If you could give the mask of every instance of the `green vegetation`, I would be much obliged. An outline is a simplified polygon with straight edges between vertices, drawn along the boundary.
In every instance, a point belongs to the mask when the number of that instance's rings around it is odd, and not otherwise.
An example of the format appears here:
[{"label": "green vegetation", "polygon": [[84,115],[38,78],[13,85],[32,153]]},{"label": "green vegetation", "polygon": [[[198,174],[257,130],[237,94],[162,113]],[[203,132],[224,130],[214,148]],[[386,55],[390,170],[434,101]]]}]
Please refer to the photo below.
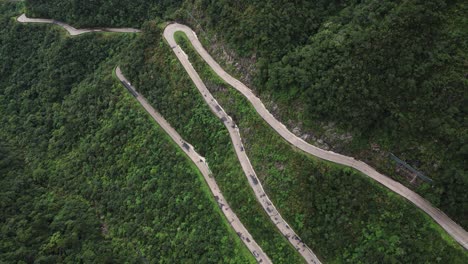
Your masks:
[{"label": "green vegetation", "polygon": [[468,253],[452,239],[426,215],[410,203],[356,171],[313,158],[297,150],[284,141],[276,132],[265,123],[246,99],[237,91],[223,82],[211,69],[194,50],[184,33],[178,32],[176,38],[178,43],[188,55],[191,62],[219,103],[238,124],[246,150],[260,179],[270,197],[285,218],[312,249],[327,262],[338,263],[348,262],[371,263],[424,263],[428,262],[451,263],[465,263],[468,259]]},{"label": "green vegetation", "polygon": [[77,37],[63,37],[63,31],[55,26],[16,23],[13,18],[19,13],[13,4],[1,3],[0,8],[0,88],[0,207],[0,263],[150,263],[154,262],[173,263],[255,263],[254,259],[228,225],[204,183],[203,179],[185,156],[155,124],[134,99],[112,76],[112,70],[128,44],[139,40],[132,34],[88,34]]},{"label": "green vegetation", "polygon": [[[214,223],[218,236],[192,234],[198,240],[191,251],[183,251],[175,244],[161,244],[165,235],[174,233],[176,225],[193,226],[207,219],[207,213],[191,214],[190,221],[162,219],[158,238],[147,237],[147,206],[136,205],[146,191],[147,178],[116,179],[128,165],[136,175],[155,175],[148,169],[162,154],[143,155],[133,159],[138,169],[127,163],[131,151],[137,151],[146,138],[149,120],[108,74],[118,55],[131,42],[123,69],[130,79],[179,132],[205,156],[230,204],[271,258],[277,262],[300,262],[298,256],[273,228],[254,199],[235,157],[226,131],[209,111],[156,28],[157,21],[176,19],[206,32],[199,37],[216,37],[225,48],[256,63],[231,68],[242,71],[250,69],[253,86],[263,98],[272,98],[280,119],[290,126],[299,126],[302,131],[331,141],[335,149],[363,160],[394,177],[383,158],[371,150],[370,143],[376,143],[384,153],[392,152],[434,179],[434,186],[422,185],[416,190],[463,226],[468,229],[467,107],[466,70],[467,47],[466,4],[459,0],[376,1],[294,1],[276,0],[254,1],[199,0],[195,1],[128,1],[26,0],[27,15],[63,20],[76,27],[97,26],[123,26],[144,27],[145,33],[140,37],[101,34],[70,39],[59,29],[36,25],[16,25],[11,18],[19,13],[12,4],[0,4],[2,24],[0,39],[0,106],[1,114],[0,170],[2,176],[1,209],[6,212],[2,217],[1,252],[10,259],[70,258],[95,254],[114,262],[139,261],[138,247],[145,256],[169,260],[177,254],[191,254],[205,248],[213,249],[204,255],[214,262],[245,250],[214,238],[225,236],[238,242]],[[424,215],[378,186],[355,174],[295,153],[264,126],[245,101],[202,70],[212,90],[239,124],[250,157],[273,199],[309,245],[327,260],[358,262],[364,259],[376,262],[444,261],[455,262],[466,257],[440,236]],[[86,228],[74,232],[48,225],[58,213],[70,211],[86,219]],[[188,164],[173,160],[184,177],[165,186],[176,200],[184,189],[199,195],[193,186],[188,187],[180,182],[198,178]],[[351,141],[332,138],[322,124],[335,123],[336,130],[353,134]],[[173,214],[179,207],[164,194],[156,201]],[[97,133],[109,126],[122,128],[113,141]],[[153,172],[162,176],[174,170],[164,165]],[[36,216],[31,211],[43,216],[42,225],[30,225]],[[158,149],[167,139],[151,143],[151,150]],[[127,109],[134,109],[134,119],[126,120]],[[88,143],[100,147],[88,156]],[[188,230],[182,229],[178,243],[188,236]],[[106,236],[99,229],[104,224],[110,228]],[[138,214],[127,209],[131,204],[138,208]],[[156,211],[149,213],[164,217],[166,212]],[[100,160],[99,166],[83,166]],[[123,120],[111,119],[118,112]],[[119,171],[109,166],[120,163]],[[71,215],[59,219],[75,220]]]},{"label": "green vegetation", "polygon": [[196,151],[205,157],[222,192],[229,204],[256,241],[270,258],[277,263],[301,263],[302,259],[296,251],[276,229],[256,199],[243,172],[233,148],[227,130],[219,119],[214,116],[172,51],[168,45],[162,41],[162,29],[153,23],[146,25],[145,32],[133,46],[129,48],[132,52],[127,55],[125,67],[121,68],[127,77],[148,100],[183,137],[195,147]]},{"label": "green vegetation", "polygon": [[[413,188],[463,226],[468,229],[468,168],[465,161],[468,154],[468,129],[466,123],[468,96],[466,68],[468,29],[466,20],[467,4],[460,0],[422,0],[406,1],[400,0],[304,1],[271,0],[257,1],[237,0],[158,1],[26,0],[27,14],[63,20],[77,26],[140,26],[149,19],[179,20],[205,33],[220,43],[205,42],[232,51],[251,62],[237,67],[246,76],[251,76],[251,86],[257,90],[268,106],[273,98],[271,108],[278,106],[277,114],[284,123],[316,138],[321,138],[336,150],[366,161],[383,172],[406,184],[406,179],[398,175],[388,163],[387,154],[394,153],[433,179],[434,187],[426,184]],[[380,152],[373,151],[372,144],[377,145]],[[234,58],[234,63],[242,62],[241,58]],[[350,135],[342,138],[339,134]]]},{"label": "green vegetation", "polygon": [[[299,127],[302,131],[330,142],[337,150],[367,161],[388,174],[394,174],[394,169],[388,170],[386,154],[391,152],[415,166],[434,180],[434,186],[422,185],[416,190],[463,226],[468,229],[468,169],[466,161],[468,153],[468,130],[466,121],[468,100],[466,69],[468,29],[466,21],[467,6],[464,1],[454,0],[378,1],[374,0],[354,1],[293,1],[272,0],[262,1],[222,1],[200,0],[189,9],[196,20],[187,15],[185,19],[194,26],[201,25],[204,30],[241,56],[256,60],[255,68],[245,64],[242,69],[254,68],[252,83],[267,104],[271,97],[277,105],[279,118],[292,128]],[[328,123],[333,123],[336,131],[350,132],[353,136],[352,140],[342,140],[329,130]],[[383,152],[381,157],[371,150],[371,143],[376,143]],[[230,58],[235,63],[243,60]]]},{"label": "green vegetation", "polygon": [[69,23],[76,27],[93,27],[102,26],[125,27],[141,27],[145,21],[152,19],[162,18],[166,19],[182,4],[183,0],[155,0],[151,1],[145,0],[119,1],[72,0],[26,0],[27,14],[32,17],[41,17],[52,18]]}]

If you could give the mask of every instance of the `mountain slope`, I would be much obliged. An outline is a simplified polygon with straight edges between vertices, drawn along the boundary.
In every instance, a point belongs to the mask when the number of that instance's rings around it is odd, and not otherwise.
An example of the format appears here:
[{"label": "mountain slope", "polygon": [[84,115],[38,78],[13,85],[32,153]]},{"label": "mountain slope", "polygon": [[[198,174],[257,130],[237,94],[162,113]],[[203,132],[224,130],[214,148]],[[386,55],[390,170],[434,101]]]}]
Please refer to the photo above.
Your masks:
[{"label": "mountain slope", "polygon": [[158,128],[127,92],[111,75],[120,53],[135,39],[134,35],[91,34],[70,38],[56,26],[17,24],[13,18],[20,13],[10,4],[1,4],[0,55],[3,59],[0,68],[0,137],[1,205],[0,228],[0,262],[55,262],[144,263],[148,261],[227,263],[252,263],[254,260],[227,223],[206,186],[202,177],[159,127]]},{"label": "mountain slope", "polygon": [[187,15],[183,18],[195,28],[203,28],[200,37],[213,46],[212,53],[220,62],[224,59],[239,76],[252,76],[250,87],[255,88],[271,110],[289,127],[315,144],[362,159],[406,184],[407,180],[396,172],[388,157],[388,153],[394,153],[433,179],[435,185],[423,184],[415,189],[466,228],[468,201],[467,193],[468,177],[466,162],[467,116],[467,88],[465,64],[467,47],[466,6],[462,1],[369,1],[333,2],[327,5],[320,0],[313,5],[301,0],[292,4],[285,1],[268,1],[261,3],[245,1],[228,2],[207,0],[197,2],[189,9],[196,20]]}]

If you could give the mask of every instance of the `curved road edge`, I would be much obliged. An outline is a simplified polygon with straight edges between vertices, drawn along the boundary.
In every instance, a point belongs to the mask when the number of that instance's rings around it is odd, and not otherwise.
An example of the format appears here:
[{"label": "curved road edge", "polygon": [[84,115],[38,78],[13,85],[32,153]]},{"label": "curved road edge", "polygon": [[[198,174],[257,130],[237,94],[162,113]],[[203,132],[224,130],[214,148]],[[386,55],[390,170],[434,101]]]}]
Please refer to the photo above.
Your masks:
[{"label": "curved road edge", "polygon": [[126,33],[137,33],[141,32],[141,30],[132,28],[103,28],[81,29],[77,29],[68,24],[64,23],[65,22],[57,21],[52,19],[30,18],[27,17],[26,14],[23,14],[17,18],[17,21],[21,23],[38,23],[55,24],[60,26],[67,30],[70,35],[74,36],[86,33],[97,32],[103,32]]},{"label": "curved road edge", "polygon": [[[333,152],[324,150],[310,144],[295,135],[290,131],[268,111],[261,101],[247,86],[227,73],[222,68],[209,54],[203,47],[196,35],[189,27],[176,23],[169,25],[165,28],[164,35],[174,51],[179,50],[183,53],[183,51],[176,43],[173,36],[176,31],[184,32],[197,52],[214,71],[219,76],[226,82],[245,96],[249,101],[258,113],[269,125],[289,143],[305,152],[322,159],[351,167],[359,171],[380,183],[392,191],[402,196],[417,206],[437,222],[446,232],[466,249],[468,249],[468,233],[444,213],[419,195],[398,182],[378,172],[367,164],[350,157]],[[183,57],[176,54],[183,65],[187,64],[191,65],[186,55]],[[197,74],[193,68],[186,69],[190,76]]]},{"label": "curved road edge", "polygon": [[[227,219],[229,223],[255,258],[258,263],[266,263],[271,264],[271,261],[240,221],[236,215],[231,209],[213,178],[210,177],[211,172],[204,158],[198,154],[190,144],[184,141],[181,137],[170,125],[166,120],[147,103],[146,99],[137,92],[123,75],[119,66],[115,71],[116,75],[121,82],[127,89],[140,103],[151,116],[169,135],[174,141],[187,155],[195,164],[204,177],[218,204],[221,210]],[[67,30],[70,35],[74,36],[86,33],[97,32],[132,33],[138,33],[142,31],[131,28],[106,28],[84,29],[77,29],[65,23],[51,19],[38,19],[28,18],[24,13],[16,19],[21,23],[40,23],[55,24],[60,26]]]},{"label": "curved road edge", "polygon": [[149,114],[193,162],[202,174],[221,210],[232,227],[255,258],[260,263],[272,263],[271,261],[241,222],[237,216],[232,210],[226,201],[219,188],[216,182],[212,176],[207,163],[205,162],[205,158],[198,154],[195,150],[192,145],[185,141],[183,139],[177,132],[147,101],[141,94],[139,94],[122,73],[120,67],[117,67],[115,71],[117,77],[125,87],[138,101]]},{"label": "curved road edge", "polygon": [[293,246],[304,259],[308,263],[313,263],[317,264],[321,263],[315,254],[299,237],[283,218],[270,199],[264,190],[260,180],[259,180],[251,163],[244,149],[238,127],[230,116],[224,110],[209,91],[194,68],[189,61],[188,57],[185,53],[175,41],[174,36],[175,31],[171,31],[169,25],[164,32],[165,37],[177,57],[187,72],[211,110],[224,124],[228,131],[237,156],[246,177],[255,194],[256,198],[267,214],[272,222],[282,234]]}]

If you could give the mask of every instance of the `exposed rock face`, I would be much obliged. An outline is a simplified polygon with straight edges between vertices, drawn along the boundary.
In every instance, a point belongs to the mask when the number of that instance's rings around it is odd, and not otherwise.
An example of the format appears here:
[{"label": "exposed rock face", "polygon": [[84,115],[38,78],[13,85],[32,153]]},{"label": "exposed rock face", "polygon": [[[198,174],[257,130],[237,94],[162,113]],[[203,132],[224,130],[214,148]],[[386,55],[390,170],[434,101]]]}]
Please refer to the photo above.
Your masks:
[{"label": "exposed rock face", "polygon": [[300,136],[301,132],[299,127],[294,127],[292,131],[296,136]]}]

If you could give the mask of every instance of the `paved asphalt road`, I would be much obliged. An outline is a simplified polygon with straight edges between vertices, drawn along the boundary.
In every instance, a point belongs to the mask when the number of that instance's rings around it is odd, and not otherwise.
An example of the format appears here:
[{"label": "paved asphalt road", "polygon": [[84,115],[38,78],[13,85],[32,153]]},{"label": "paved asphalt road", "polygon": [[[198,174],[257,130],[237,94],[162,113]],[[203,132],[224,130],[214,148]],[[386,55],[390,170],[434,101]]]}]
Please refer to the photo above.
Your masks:
[{"label": "paved asphalt road", "polygon": [[[195,164],[203,175],[219,206],[233,228],[246,246],[259,263],[272,263],[271,261],[244,226],[236,215],[231,209],[221,192],[214,179],[210,176],[211,172],[204,158],[198,154],[190,144],[184,141],[181,137],[159,113],[154,110],[148,103],[144,97],[138,94],[121,72],[120,67],[116,67],[116,75],[129,92],[133,95],[153,118],[169,135],[176,143],[189,157]],[[27,18],[24,14],[17,18],[17,21],[23,23],[45,23],[56,24],[66,29],[72,36],[79,35],[84,33],[97,32],[134,33],[141,32],[140,30],[129,28],[113,28],[91,29],[76,29],[62,22],[49,19],[33,19]]]},{"label": "paved asphalt road", "polygon": [[[185,33],[198,53],[222,79],[243,94],[250,102],[254,107],[259,115],[278,133],[288,142],[298,148],[306,152],[319,158],[352,167],[370,177],[386,187],[410,201],[430,216],[458,242],[466,249],[468,249],[468,233],[461,227],[441,211],[433,206],[426,200],[408,188],[388,177],[380,173],[362,161],[330,151],[323,150],[312,145],[306,142],[292,133],[268,111],[259,98],[245,85],[224,71],[221,67],[208,53],[203,47],[196,35],[188,26],[175,23],[167,26],[164,33],[166,39],[190,76],[202,93],[206,96],[207,91],[198,75],[189,62],[188,58],[174,40],[174,32],[181,31]],[[236,140],[235,144],[237,150],[240,143]],[[243,166],[251,166],[243,164]]]},{"label": "paved asphalt road", "polygon": [[23,14],[17,18],[17,21],[23,23],[44,23],[55,24],[60,26],[67,30],[71,36],[79,35],[84,33],[97,32],[105,32],[126,33],[136,33],[141,32],[140,30],[132,28],[104,28],[82,29],[77,29],[65,23],[51,19],[45,19],[29,18],[24,14]]},{"label": "paved asphalt road", "polygon": [[228,130],[238,158],[250,185],[254,191],[256,197],[272,221],[280,231],[296,249],[300,253],[307,263],[321,263],[320,261],[310,248],[302,241],[282,217],[265,192],[260,181],[257,176],[243,147],[238,127],[227,113],[223,109],[209,91],[189,61],[187,56],[184,52],[177,44],[174,39],[174,33],[182,28],[192,40],[195,36],[193,32],[187,27],[177,24],[171,24],[164,30],[164,35],[169,44],[200,92],[214,114],[221,119]]},{"label": "paved asphalt road", "polygon": [[[185,32],[195,49],[218,75],[225,81],[242,93],[252,104],[260,116],[288,142],[300,149],[317,157],[337,163],[349,166],[358,170],[377,181],[391,190],[409,200],[430,216],[456,240],[466,249],[468,249],[468,233],[442,212],[420,196],[399,183],[380,173],[365,163],[346,156],[318,148],[306,142],[292,133],[267,110],[260,99],[256,97],[250,89],[224,71],[206,51],[198,40],[196,34],[188,27],[178,24],[170,24],[165,28],[164,35],[178,58],[210,106],[213,112],[224,122],[230,133],[237,154],[246,175],[258,199],[274,223],[309,263],[320,263],[313,253],[298,237],[281,217],[265,193],[243,149],[238,129],[231,119],[211,95],[190,63],[187,56],[176,43],[173,37],[176,31]],[[228,206],[223,197],[215,194],[221,207],[232,213],[231,217],[225,214],[230,220],[231,224],[258,261],[267,263],[271,262]],[[76,29],[64,23],[50,19],[30,19],[23,14],[16,20],[23,23],[47,23],[56,24],[65,28],[72,36],[90,32],[109,32],[132,33],[141,32],[137,29],[122,28]],[[137,94],[135,89],[127,87],[151,115],[170,135],[176,141],[182,138],[165,121],[160,123],[155,116],[159,116],[160,120],[165,120],[155,112],[142,96]],[[180,141],[181,148],[187,153],[194,153],[200,160],[188,155],[197,165],[207,180],[210,172],[203,158],[198,155],[190,144]],[[172,134],[164,127],[164,123],[173,130]],[[221,194],[213,179],[215,189]],[[215,193],[209,180],[210,190]],[[205,163],[206,173],[202,168]],[[120,73],[119,78],[124,78]],[[176,139],[173,135],[177,135]]]},{"label": "paved asphalt road", "polygon": [[216,182],[212,176],[204,157],[200,156],[194,149],[192,145],[183,140],[182,138],[160,114],[148,103],[144,97],[138,94],[121,72],[120,67],[116,67],[116,75],[122,83],[129,91],[140,103],[151,116],[165,131],[172,139],[185,153],[195,164],[203,175],[219,206],[233,228],[247,247],[252,253],[259,263],[273,263],[263,251],[240,221],[234,212],[233,212],[223,196]]}]

